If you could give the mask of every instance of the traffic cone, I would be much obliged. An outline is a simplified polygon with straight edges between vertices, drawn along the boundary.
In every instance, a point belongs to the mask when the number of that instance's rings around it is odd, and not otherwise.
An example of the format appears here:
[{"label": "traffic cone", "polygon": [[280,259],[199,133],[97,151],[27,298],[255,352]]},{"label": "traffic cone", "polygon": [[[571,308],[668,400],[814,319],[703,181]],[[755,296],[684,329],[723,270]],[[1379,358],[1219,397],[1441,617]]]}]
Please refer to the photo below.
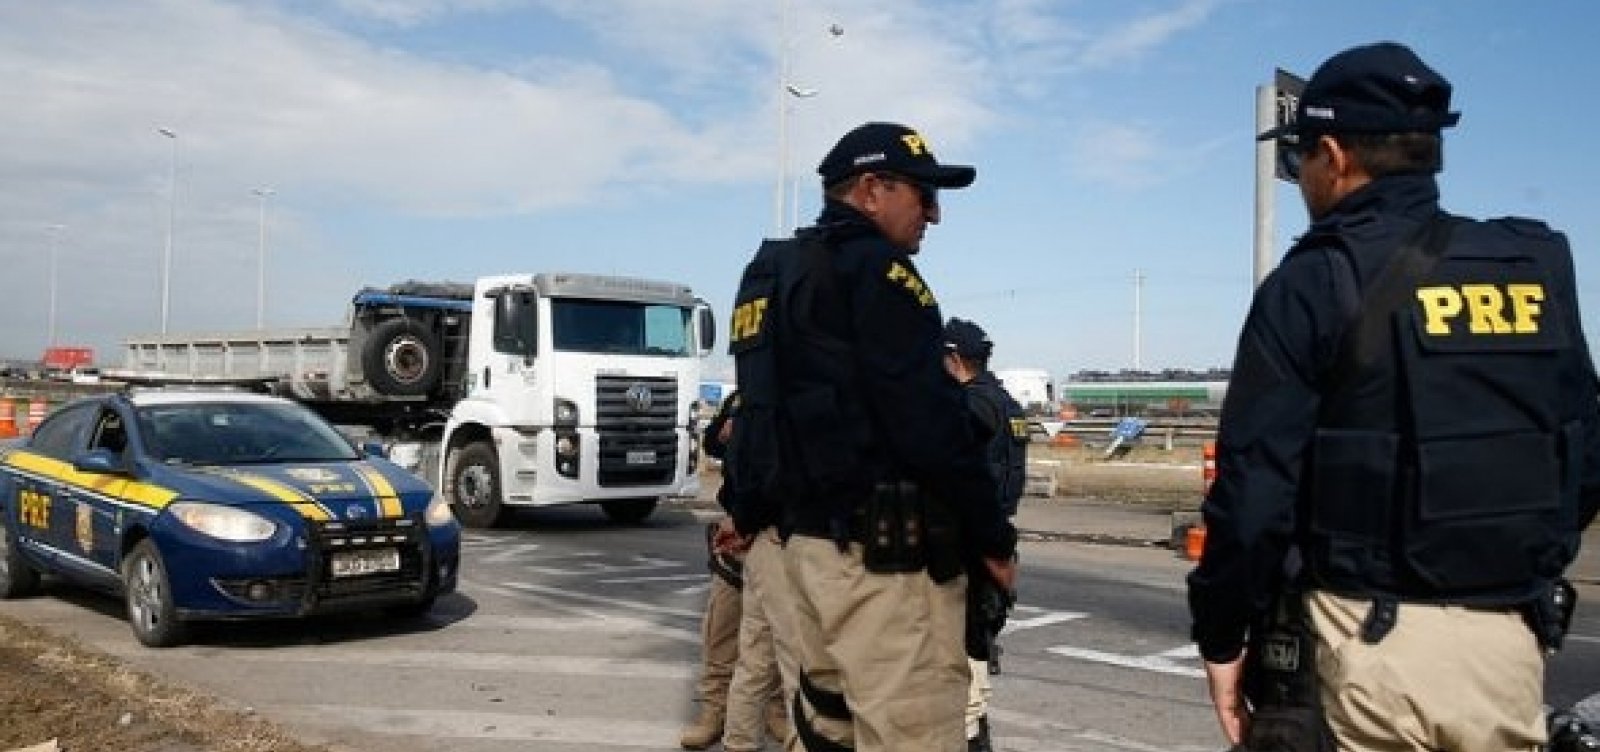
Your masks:
[{"label": "traffic cone", "polygon": [[1202,557],[1206,536],[1206,527],[1201,524],[1195,524],[1187,529],[1185,533],[1185,555],[1189,560],[1198,562]]},{"label": "traffic cone", "polygon": [[26,433],[31,434],[44,419],[47,413],[47,401],[43,398],[35,398],[30,400],[26,420]]},{"label": "traffic cone", "polygon": [[0,439],[16,437],[18,432],[15,420],[16,412],[14,401],[10,397],[0,398]]},{"label": "traffic cone", "polygon": [[1205,441],[1202,448],[1202,475],[1205,493],[1208,492],[1217,475],[1216,445],[1215,441]]}]

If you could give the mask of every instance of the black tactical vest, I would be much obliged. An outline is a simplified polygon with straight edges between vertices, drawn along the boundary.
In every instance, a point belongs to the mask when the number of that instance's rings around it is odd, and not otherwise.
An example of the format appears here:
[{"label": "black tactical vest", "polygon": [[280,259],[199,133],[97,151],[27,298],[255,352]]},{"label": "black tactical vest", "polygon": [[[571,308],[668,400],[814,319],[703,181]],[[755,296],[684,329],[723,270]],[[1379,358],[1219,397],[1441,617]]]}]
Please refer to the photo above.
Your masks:
[{"label": "black tactical vest", "polygon": [[[1336,590],[1417,601],[1506,606],[1526,601],[1559,574],[1575,553],[1579,410],[1594,410],[1579,397],[1588,350],[1579,340],[1575,286],[1565,240],[1540,224],[1520,219],[1458,223],[1438,264],[1409,284],[1396,310],[1358,314],[1385,316],[1389,346],[1382,357],[1325,388],[1306,489],[1309,514],[1302,522],[1313,578]],[[1393,252],[1405,220],[1383,216],[1338,232],[1359,280],[1373,280]]]},{"label": "black tactical vest", "polygon": [[1007,516],[1014,516],[1024,489],[1026,478],[1026,454],[1029,437],[1026,417],[1021,407],[994,377],[986,374],[986,378],[975,379],[968,384],[970,397],[979,401],[978,407],[986,413],[984,430],[990,433],[987,444],[986,455],[991,472],[997,481],[998,501]]}]

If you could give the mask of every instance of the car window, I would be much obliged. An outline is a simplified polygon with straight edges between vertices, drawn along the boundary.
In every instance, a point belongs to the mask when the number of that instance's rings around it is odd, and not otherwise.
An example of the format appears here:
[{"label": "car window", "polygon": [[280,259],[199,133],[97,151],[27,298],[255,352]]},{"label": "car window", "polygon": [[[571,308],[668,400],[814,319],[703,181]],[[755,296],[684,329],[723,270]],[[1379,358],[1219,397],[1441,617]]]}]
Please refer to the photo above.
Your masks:
[{"label": "car window", "polygon": [[196,464],[236,464],[276,462],[343,461],[358,458],[353,447],[327,423],[306,409],[290,403],[260,402],[212,402],[151,405],[138,408],[136,417],[147,450],[153,459],[169,463]]},{"label": "car window", "polygon": [[104,449],[120,456],[127,447],[127,433],[121,416],[113,409],[107,408],[102,410],[97,420],[88,445],[90,449]]},{"label": "car window", "polygon": [[56,459],[67,460],[78,450],[83,447],[83,434],[88,424],[94,415],[95,404],[82,404],[69,406],[48,417],[34,432],[28,446],[33,450]]}]

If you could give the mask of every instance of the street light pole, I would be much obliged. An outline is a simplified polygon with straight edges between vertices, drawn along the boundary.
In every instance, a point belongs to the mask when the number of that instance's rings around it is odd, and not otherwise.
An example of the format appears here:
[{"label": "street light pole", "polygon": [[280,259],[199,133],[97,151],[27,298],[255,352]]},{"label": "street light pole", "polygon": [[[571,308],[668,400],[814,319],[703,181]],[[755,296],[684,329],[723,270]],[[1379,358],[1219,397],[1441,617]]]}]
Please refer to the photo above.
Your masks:
[{"label": "street light pole", "polygon": [[[789,124],[790,98],[803,99],[813,97],[819,93],[817,89],[797,86],[790,79],[790,11],[789,0],[780,0],[779,58],[778,97],[777,105],[778,115],[778,167],[774,195],[774,220],[775,236],[783,237],[789,228],[785,221],[786,205],[786,191],[794,190],[795,195],[788,198],[796,204],[792,211],[797,212],[798,190],[790,188],[789,171],[790,165]],[[840,37],[844,32],[843,27],[836,23],[830,25],[827,30],[832,37]]]},{"label": "street light pole", "polygon": [[177,145],[177,134],[173,129],[165,127],[157,127],[157,133],[171,140],[171,157],[169,163],[169,214],[161,268],[161,309],[160,330],[162,335],[166,335],[169,330],[170,298],[170,277],[175,228]]},{"label": "street light pole", "polygon": [[256,326],[259,331],[264,329],[265,294],[266,284],[266,214],[267,198],[275,194],[275,189],[267,187],[258,187],[251,192],[258,197],[260,206],[259,221],[257,307]]},{"label": "street light pole", "polygon": [[46,227],[50,234],[49,269],[49,299],[47,345],[54,346],[57,342],[58,257],[60,238],[60,234],[66,227],[61,224],[51,224]]}]

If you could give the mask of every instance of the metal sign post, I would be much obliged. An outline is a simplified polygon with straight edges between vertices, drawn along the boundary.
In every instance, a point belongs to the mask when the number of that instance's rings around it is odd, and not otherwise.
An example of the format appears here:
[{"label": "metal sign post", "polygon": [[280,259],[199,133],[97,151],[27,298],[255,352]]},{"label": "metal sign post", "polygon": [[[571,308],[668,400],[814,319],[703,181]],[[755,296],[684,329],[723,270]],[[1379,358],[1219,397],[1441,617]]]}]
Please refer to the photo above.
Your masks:
[{"label": "metal sign post", "polygon": [[[1256,165],[1255,227],[1253,263],[1253,281],[1255,286],[1259,286],[1274,264],[1275,188],[1274,178],[1294,183],[1284,170],[1277,141],[1257,142]],[[1293,121],[1297,104],[1305,85],[1305,80],[1279,69],[1275,71],[1274,83],[1256,87],[1256,134],[1284,124]]]}]

